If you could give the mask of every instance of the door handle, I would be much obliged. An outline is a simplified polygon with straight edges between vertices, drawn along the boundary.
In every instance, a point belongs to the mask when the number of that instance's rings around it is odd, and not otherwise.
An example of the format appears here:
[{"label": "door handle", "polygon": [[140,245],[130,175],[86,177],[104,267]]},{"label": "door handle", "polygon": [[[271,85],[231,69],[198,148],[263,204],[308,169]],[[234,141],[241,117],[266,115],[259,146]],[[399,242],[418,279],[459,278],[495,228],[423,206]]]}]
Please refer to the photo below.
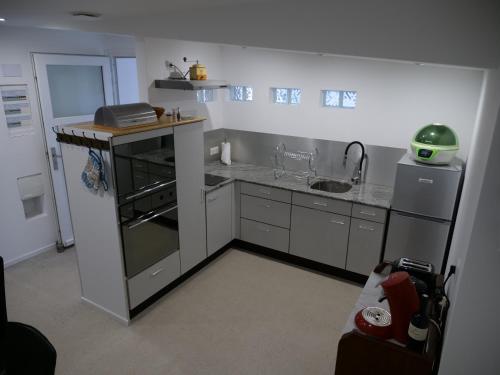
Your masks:
[{"label": "door handle", "polygon": [[375,216],[377,215],[373,212],[367,211],[360,211],[360,214],[363,214],[369,216]]},{"label": "door handle", "polygon": [[176,206],[170,208],[162,211],[156,212],[158,211],[153,211],[144,215],[140,217],[134,223],[127,225],[128,229],[133,229],[152,220],[153,219],[157,218],[157,217],[170,212],[178,208],[177,204]]},{"label": "door handle", "polygon": [[53,169],[57,171],[59,169],[58,166],[58,158],[62,158],[62,155],[57,153],[56,147],[52,147],[50,148],[52,160],[53,165]]},{"label": "door handle", "polygon": [[374,228],[372,227],[367,226],[363,225],[359,225],[359,229],[371,231],[374,231]]},{"label": "door handle", "polygon": [[152,278],[153,277],[156,276],[163,271],[163,268],[159,268],[159,269],[151,273]]},{"label": "door handle", "polygon": [[433,180],[431,179],[423,178],[419,178],[418,181],[420,183],[433,184]]},{"label": "door handle", "polygon": [[327,207],[328,205],[327,203],[321,202],[313,202],[313,205],[321,206],[323,207]]},{"label": "door handle", "polygon": [[330,220],[330,223],[341,225],[344,225],[345,223],[346,222],[335,220]]},{"label": "door handle", "polygon": [[272,193],[268,190],[263,189],[259,189],[258,191],[263,194],[268,195],[269,195]]}]

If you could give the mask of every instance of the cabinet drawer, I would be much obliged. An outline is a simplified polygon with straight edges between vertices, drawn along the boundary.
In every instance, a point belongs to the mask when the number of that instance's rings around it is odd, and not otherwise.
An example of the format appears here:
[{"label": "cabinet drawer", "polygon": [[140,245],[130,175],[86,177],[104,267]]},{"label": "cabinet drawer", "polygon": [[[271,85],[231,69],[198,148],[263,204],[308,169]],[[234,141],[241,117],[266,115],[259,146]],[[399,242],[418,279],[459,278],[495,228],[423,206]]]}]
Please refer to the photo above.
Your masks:
[{"label": "cabinet drawer", "polygon": [[387,210],[382,208],[364,205],[354,203],[352,209],[352,216],[358,218],[366,220],[373,221],[381,223],[385,223],[386,220]]},{"label": "cabinet drawer", "polygon": [[241,240],[283,252],[288,252],[289,244],[289,231],[285,229],[241,218]]},{"label": "cabinet drawer", "polygon": [[245,195],[241,195],[241,217],[269,224],[286,228],[290,228],[290,209],[291,205],[287,203],[278,202],[266,199]]},{"label": "cabinet drawer", "polygon": [[261,185],[243,182],[241,185],[241,193],[253,196],[274,200],[289,203],[291,202],[291,192],[287,190],[269,187]]},{"label": "cabinet drawer", "polygon": [[373,270],[375,266],[379,263],[382,249],[382,245],[384,233],[384,224],[352,218],[349,237],[349,243],[346,266],[347,270],[368,276]]},{"label": "cabinet drawer", "polygon": [[150,267],[128,280],[129,302],[130,309],[132,309],[163,288],[180,276],[180,264],[179,253],[178,251],[161,260],[154,265]]},{"label": "cabinet drawer", "polygon": [[308,194],[299,193],[293,192],[292,203],[295,205],[312,208],[329,212],[341,214],[342,215],[351,216],[352,203],[340,200],[322,197],[314,195]]}]

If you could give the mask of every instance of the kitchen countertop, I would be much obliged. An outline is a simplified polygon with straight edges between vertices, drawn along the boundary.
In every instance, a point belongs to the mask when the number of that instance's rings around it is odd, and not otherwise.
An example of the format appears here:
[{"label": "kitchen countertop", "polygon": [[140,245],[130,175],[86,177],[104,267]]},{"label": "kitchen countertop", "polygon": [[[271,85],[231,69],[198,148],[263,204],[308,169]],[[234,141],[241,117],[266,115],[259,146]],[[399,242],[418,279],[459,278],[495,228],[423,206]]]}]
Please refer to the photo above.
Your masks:
[{"label": "kitchen countertop", "polygon": [[121,128],[102,125],[92,123],[83,123],[66,126],[67,128],[76,130],[93,132],[91,131],[109,133],[113,137],[148,131],[162,128],[166,128],[184,125],[206,120],[202,117],[195,117],[183,119],[179,121],[170,121],[167,116],[163,115],[157,122],[150,124],[142,124]]},{"label": "kitchen countertop", "polygon": [[[217,185],[204,187],[209,192],[218,188],[235,180],[253,183],[321,196],[389,209],[393,193],[393,189],[387,186],[364,183],[352,186],[351,190],[345,193],[333,193],[312,189],[307,185],[305,180],[300,180],[289,173],[277,179],[274,176],[274,172],[273,168],[241,163],[234,163],[228,167],[219,162],[212,162],[205,165],[205,173],[211,174],[228,178],[229,179]],[[319,179],[335,179],[330,177],[323,177],[319,176],[312,181]]]}]

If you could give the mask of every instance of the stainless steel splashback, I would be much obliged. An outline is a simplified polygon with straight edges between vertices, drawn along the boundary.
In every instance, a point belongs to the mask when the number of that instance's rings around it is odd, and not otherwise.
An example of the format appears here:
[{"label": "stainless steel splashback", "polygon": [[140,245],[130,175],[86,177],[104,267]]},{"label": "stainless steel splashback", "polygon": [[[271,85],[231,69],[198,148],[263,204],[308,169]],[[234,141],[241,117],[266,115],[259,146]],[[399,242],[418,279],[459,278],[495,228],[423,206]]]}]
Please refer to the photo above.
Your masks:
[{"label": "stainless steel splashback", "polygon": [[[342,179],[350,179],[358,159],[358,155],[353,152],[345,168],[343,164],[344,151],[349,142],[344,142],[274,134],[228,129],[223,128],[205,132],[205,161],[212,161],[219,160],[220,154],[209,156],[209,147],[219,146],[226,138],[231,144],[231,156],[233,161],[273,167],[274,148],[280,143],[285,143],[287,150],[313,152],[317,148],[319,153],[316,163],[318,175],[329,176]],[[365,162],[363,180],[370,183],[390,186],[394,185],[397,161],[406,153],[406,149],[380,146],[365,145],[367,158]],[[293,160],[285,160],[286,170],[303,170],[306,166],[303,161]]]}]

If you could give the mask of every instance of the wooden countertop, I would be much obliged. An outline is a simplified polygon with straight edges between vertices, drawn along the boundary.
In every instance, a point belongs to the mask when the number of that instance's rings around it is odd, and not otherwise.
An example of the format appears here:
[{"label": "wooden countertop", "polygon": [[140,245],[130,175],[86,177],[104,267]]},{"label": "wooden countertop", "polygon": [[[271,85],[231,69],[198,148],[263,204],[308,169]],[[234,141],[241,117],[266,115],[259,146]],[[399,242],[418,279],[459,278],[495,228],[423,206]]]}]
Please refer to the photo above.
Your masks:
[{"label": "wooden countertop", "polygon": [[172,121],[167,118],[167,116],[161,116],[158,122],[150,124],[140,124],[124,128],[120,128],[90,123],[81,123],[64,127],[82,131],[97,132],[108,133],[115,137],[158,129],[180,126],[198,122],[206,120],[206,118],[200,117],[195,117],[187,119],[182,119],[179,121]]}]

